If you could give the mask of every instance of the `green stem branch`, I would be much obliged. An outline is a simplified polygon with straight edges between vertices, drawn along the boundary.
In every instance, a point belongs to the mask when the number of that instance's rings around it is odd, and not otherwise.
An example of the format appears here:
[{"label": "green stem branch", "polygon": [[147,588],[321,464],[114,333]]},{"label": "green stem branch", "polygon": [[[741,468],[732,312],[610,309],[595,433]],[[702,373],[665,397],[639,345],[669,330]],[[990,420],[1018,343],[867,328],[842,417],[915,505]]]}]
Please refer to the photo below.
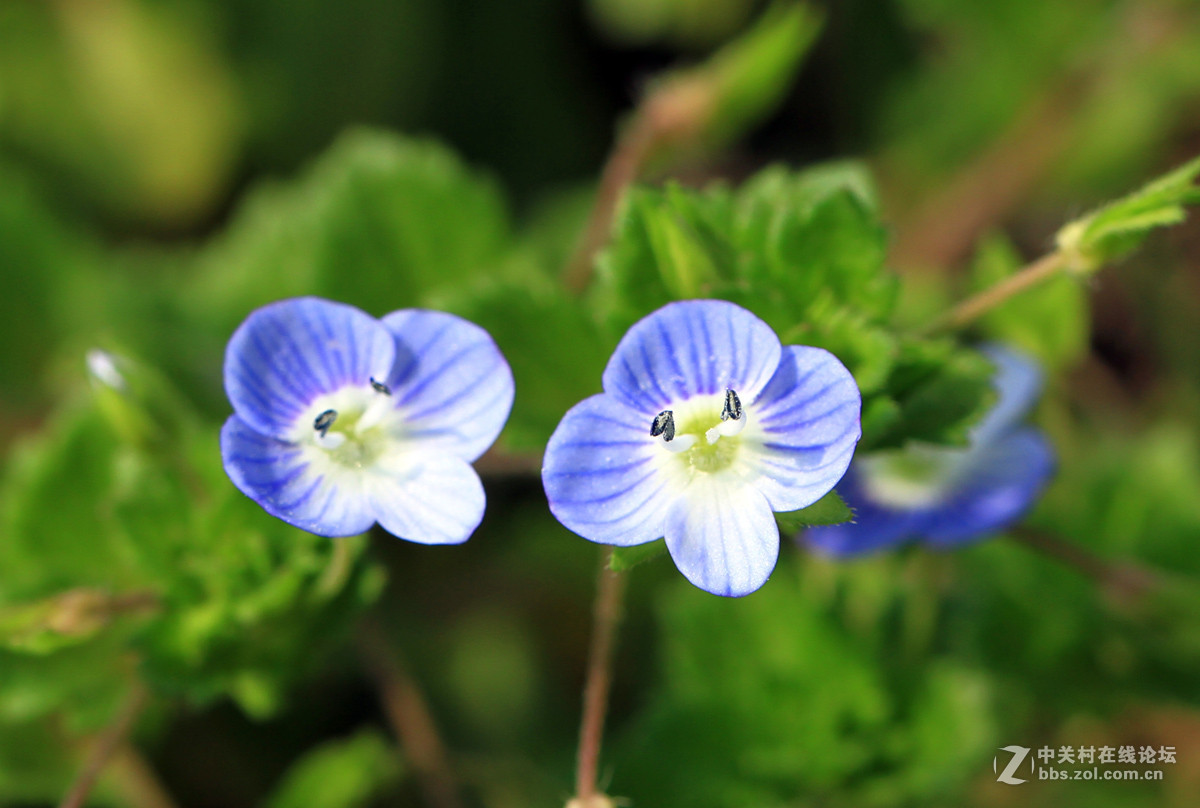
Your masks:
[{"label": "green stem branch", "polygon": [[973,322],[981,316],[1019,293],[1039,284],[1070,267],[1068,257],[1058,250],[1044,256],[996,284],[963,301],[921,331],[925,334],[932,334],[959,329]]}]

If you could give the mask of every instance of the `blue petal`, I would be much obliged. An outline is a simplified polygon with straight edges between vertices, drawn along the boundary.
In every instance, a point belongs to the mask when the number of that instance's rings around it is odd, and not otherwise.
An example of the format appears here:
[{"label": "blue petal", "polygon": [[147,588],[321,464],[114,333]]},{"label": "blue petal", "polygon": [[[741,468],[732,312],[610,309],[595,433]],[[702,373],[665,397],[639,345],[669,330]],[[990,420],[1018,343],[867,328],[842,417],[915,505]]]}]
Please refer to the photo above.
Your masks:
[{"label": "blue petal", "polygon": [[854,511],[854,519],[847,523],[809,528],[803,534],[803,539],[819,551],[829,555],[841,557],[865,554],[897,545],[914,536],[921,523],[924,513],[916,511],[902,511],[876,505],[865,498],[853,466],[837,487],[837,491]]},{"label": "blue petal", "polygon": [[315,534],[326,536],[347,536],[359,534],[370,528],[375,519],[352,479],[334,480],[314,468],[306,459],[302,448],[259,433],[246,424],[238,415],[233,415],[223,425],[220,442],[224,467],[233,484],[273,516]]},{"label": "blue petal", "polygon": [[236,413],[249,426],[261,434],[283,439],[293,436],[296,419],[316,397],[352,384],[366,385],[370,377],[387,377],[395,357],[394,339],[378,320],[351,306],[315,298],[297,298],[272,303],[253,312],[235,332],[227,346],[224,369],[225,389]]},{"label": "blue petal", "polygon": [[1009,434],[979,452],[963,480],[956,485],[946,504],[929,512],[923,519],[920,532],[934,545],[953,545],[1003,529],[1018,520],[1034,503],[1052,475],[1055,463],[1052,449],[1038,430],[1025,428]]},{"label": "blue petal", "polygon": [[970,439],[973,444],[988,443],[1020,422],[1032,408],[1042,389],[1042,374],[1038,365],[1028,357],[1004,346],[996,344],[988,344],[979,349],[995,364],[996,372],[992,379],[992,385],[998,393],[997,402],[982,420],[973,428]]},{"label": "blue petal", "polygon": [[808,506],[824,495],[841,479],[849,464],[860,436],[861,395],[852,376],[837,358],[823,349],[801,346],[785,346],[777,371],[747,413],[760,427],[744,439],[749,461],[763,475],[757,484],[774,511],[790,511]]},{"label": "blue petal", "polygon": [[644,318],[630,328],[618,345],[603,374],[603,390],[642,413],[654,414],[693,395],[719,393],[728,388],[734,389],[744,401],[754,399],[778,367],[781,348],[778,339],[770,327],[750,312],[732,303],[715,300],[673,302]]},{"label": "blue petal", "polygon": [[650,419],[605,393],[584,400],[568,411],[550,439],[544,456],[542,476],[551,511],[568,529],[594,542],[626,546],[652,541],[663,536],[665,515],[672,498],[668,481],[658,464],[662,450],[649,434]]},{"label": "blue petal", "polygon": [[765,497],[752,485],[740,483],[735,479],[716,475],[704,475],[695,479],[685,494],[677,500],[668,512],[665,528],[666,545],[675,564],[691,583],[713,594],[732,597],[744,596],[760,588],[768,579],[776,564],[779,547],[778,527]]},{"label": "blue petal", "polygon": [[456,544],[465,541],[481,523],[485,507],[485,495],[479,477],[466,461],[451,454],[414,452],[389,455],[365,471],[364,488],[372,512],[383,528],[397,537],[422,544]]},{"label": "blue petal", "polygon": [[409,309],[395,312],[384,317],[383,322],[395,337],[397,346],[396,366],[387,381],[404,416],[406,437],[421,442],[423,448],[434,448],[448,452],[469,462],[475,460],[493,444],[505,424],[513,403],[514,385],[510,368],[489,334],[478,326],[454,315],[426,310]]}]

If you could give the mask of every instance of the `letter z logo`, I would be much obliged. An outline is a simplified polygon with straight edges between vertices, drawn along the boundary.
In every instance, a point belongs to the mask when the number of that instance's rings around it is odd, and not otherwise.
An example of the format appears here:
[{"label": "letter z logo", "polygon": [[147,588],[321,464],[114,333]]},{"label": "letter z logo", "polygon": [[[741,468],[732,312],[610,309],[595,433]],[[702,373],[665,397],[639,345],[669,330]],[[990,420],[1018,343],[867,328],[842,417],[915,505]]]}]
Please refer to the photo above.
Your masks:
[{"label": "letter z logo", "polygon": [[[1001,751],[1009,752],[1012,756],[1006,767],[998,774],[997,781],[1005,784],[1014,785],[1025,783],[1025,779],[1013,776],[1032,749],[1024,747],[1011,745],[1001,748]],[[993,771],[995,772],[998,765],[996,756],[993,760]]]}]

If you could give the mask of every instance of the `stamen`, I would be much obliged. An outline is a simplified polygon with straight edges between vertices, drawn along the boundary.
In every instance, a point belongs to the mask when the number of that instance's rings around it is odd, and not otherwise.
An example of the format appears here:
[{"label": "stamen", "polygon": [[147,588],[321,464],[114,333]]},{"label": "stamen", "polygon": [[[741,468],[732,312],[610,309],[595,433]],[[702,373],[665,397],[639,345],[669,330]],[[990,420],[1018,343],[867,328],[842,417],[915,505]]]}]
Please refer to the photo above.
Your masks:
[{"label": "stamen", "polygon": [[732,419],[737,420],[742,418],[743,414],[742,405],[738,396],[734,390],[727,388],[726,391],[724,405],[720,416],[722,421]]},{"label": "stamen", "polygon": [[329,409],[319,414],[315,419],[313,426],[316,431],[324,438],[328,430],[336,420],[338,416],[337,410]]},{"label": "stamen", "polygon": [[393,394],[390,387],[383,383],[378,381],[373,377],[369,377],[369,381],[373,389],[377,392],[389,396]]},{"label": "stamen", "polygon": [[670,443],[675,437],[675,427],[673,411],[669,410],[665,410],[656,415],[652,423],[650,434],[653,438],[662,435],[665,442]]}]

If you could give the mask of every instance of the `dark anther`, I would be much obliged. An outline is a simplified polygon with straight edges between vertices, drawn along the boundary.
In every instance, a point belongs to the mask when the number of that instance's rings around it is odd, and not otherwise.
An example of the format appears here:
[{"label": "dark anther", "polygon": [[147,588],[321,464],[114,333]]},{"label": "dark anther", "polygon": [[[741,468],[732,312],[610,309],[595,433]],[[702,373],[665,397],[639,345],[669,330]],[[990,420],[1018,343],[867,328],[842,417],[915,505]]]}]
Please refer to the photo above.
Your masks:
[{"label": "dark anther", "polygon": [[740,419],[743,414],[742,404],[736,392],[731,389],[727,389],[723,408],[720,416],[722,421],[731,419],[736,420]]},{"label": "dark anther", "polygon": [[655,416],[651,428],[650,433],[653,438],[662,435],[665,441],[669,442],[675,438],[675,425],[672,410],[666,410]]},{"label": "dark anther", "polygon": [[371,385],[376,392],[391,396],[392,392],[391,389],[385,384],[376,380],[374,377],[370,377],[369,380]]},{"label": "dark anther", "polygon": [[328,430],[334,423],[338,415],[336,411],[332,409],[328,409],[318,415],[313,422],[314,429],[320,433],[324,438]]}]

